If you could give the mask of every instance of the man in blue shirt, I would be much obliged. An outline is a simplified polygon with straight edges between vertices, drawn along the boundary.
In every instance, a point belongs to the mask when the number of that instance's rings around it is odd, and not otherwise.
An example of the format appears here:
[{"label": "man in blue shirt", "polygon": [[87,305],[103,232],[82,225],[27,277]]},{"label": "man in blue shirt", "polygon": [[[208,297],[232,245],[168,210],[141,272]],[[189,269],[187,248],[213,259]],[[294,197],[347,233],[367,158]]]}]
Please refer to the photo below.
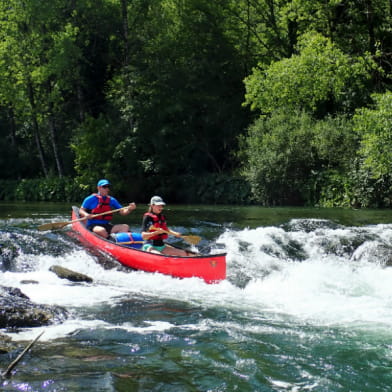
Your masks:
[{"label": "man in blue shirt", "polygon": [[[97,234],[105,238],[109,237],[111,233],[128,232],[130,227],[126,224],[119,224],[113,225],[111,222],[112,218],[112,214],[107,214],[93,219],[93,215],[109,212],[109,211],[122,208],[122,205],[113,197],[109,196],[110,188],[110,182],[105,179],[100,179],[97,184],[97,188],[98,192],[91,195],[85,198],[79,211],[81,217],[84,217],[88,219],[87,224],[87,228]],[[127,215],[136,208],[135,203],[131,203],[119,211],[120,215],[124,216]]]}]

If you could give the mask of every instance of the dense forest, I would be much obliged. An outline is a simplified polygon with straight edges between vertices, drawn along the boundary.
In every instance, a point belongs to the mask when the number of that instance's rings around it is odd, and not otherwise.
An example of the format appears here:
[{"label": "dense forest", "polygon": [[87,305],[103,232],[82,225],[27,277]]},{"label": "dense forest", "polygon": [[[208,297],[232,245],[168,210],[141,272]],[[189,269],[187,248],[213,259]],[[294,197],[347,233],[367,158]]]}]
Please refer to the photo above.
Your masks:
[{"label": "dense forest", "polygon": [[23,0],[0,0],[0,171],[0,199],[35,200],[75,200],[93,190],[98,178],[109,178],[114,185],[113,193],[120,198],[146,202],[152,194],[158,193],[172,202],[209,203],[257,203],[263,205],[296,205],[390,207],[392,200],[392,1],[382,0]]}]

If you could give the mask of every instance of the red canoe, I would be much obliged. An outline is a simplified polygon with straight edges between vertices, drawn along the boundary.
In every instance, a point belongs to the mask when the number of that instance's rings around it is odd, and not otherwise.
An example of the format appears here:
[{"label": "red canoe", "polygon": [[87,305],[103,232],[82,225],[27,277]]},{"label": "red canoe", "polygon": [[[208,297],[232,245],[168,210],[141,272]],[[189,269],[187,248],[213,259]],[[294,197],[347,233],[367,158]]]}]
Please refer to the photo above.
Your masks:
[{"label": "red canoe", "polygon": [[[113,257],[123,265],[135,269],[150,272],[156,272],[181,278],[196,277],[204,279],[208,283],[216,283],[226,278],[226,254],[180,256],[172,256],[150,253],[124,245],[107,240],[87,230],[84,223],[80,221],[76,221],[72,223],[72,229],[77,239],[81,242]],[[73,206],[72,213],[72,221],[79,219],[79,209]]]}]

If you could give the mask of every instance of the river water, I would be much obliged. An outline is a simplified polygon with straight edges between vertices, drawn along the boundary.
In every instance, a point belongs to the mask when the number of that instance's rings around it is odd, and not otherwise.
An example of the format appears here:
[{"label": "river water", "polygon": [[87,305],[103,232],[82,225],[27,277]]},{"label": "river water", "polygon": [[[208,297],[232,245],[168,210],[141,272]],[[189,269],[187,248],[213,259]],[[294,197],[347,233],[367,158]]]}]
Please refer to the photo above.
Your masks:
[{"label": "river water", "polygon": [[[320,209],[260,208],[256,207],[168,206],[166,210],[169,226],[186,234],[197,234],[204,238],[198,248],[204,252],[227,252],[227,280],[210,286],[199,279],[177,279],[162,275],[104,267],[101,259],[91,254],[69,236],[69,229],[41,233],[36,227],[44,223],[70,220],[70,205],[50,204],[2,203],[0,215],[0,246],[3,268],[0,274],[0,285],[18,287],[36,303],[64,306],[70,313],[64,324],[16,331],[2,331],[23,347],[44,330],[43,335],[18,366],[10,379],[0,381],[2,391],[100,391],[104,392],[155,391],[293,391],[359,391],[364,392],[391,391],[392,381],[392,267],[392,211]],[[60,279],[47,269],[54,263],[93,277],[93,283],[73,283]],[[137,210],[120,221],[129,223],[133,231],[138,231],[145,206],[138,206]],[[0,369],[4,370],[20,351],[0,356]],[[26,279],[39,284],[25,284]]]}]

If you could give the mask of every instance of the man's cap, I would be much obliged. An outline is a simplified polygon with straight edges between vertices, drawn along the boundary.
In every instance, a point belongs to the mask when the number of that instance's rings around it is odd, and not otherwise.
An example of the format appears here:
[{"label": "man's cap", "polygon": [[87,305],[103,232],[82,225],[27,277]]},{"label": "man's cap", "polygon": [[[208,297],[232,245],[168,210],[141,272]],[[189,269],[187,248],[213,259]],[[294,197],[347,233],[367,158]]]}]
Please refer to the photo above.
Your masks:
[{"label": "man's cap", "polygon": [[102,179],[98,181],[97,186],[100,187],[107,185],[110,185],[110,182],[109,181],[105,179]]},{"label": "man's cap", "polygon": [[166,205],[166,204],[160,196],[154,196],[151,198],[150,205]]}]

